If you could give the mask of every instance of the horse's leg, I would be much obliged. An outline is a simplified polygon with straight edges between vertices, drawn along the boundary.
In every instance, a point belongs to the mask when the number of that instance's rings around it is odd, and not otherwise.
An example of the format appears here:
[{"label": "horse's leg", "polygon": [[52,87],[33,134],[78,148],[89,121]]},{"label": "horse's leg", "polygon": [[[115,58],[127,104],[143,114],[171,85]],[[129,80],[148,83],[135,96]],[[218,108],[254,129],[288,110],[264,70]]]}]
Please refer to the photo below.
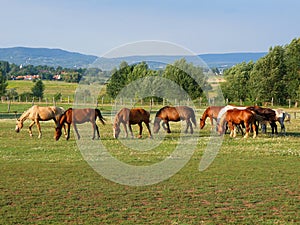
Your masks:
[{"label": "horse's leg", "polygon": [[257,135],[257,127],[254,121],[252,124],[253,136],[254,139]]},{"label": "horse's leg", "polygon": [[131,125],[132,124],[128,123],[129,129],[131,136],[131,138],[135,138],[134,137]]},{"label": "horse's leg", "polygon": [[[262,133],[266,134],[266,124],[264,121],[261,125]],[[273,131],[272,124],[271,126],[271,127]]]},{"label": "horse's leg", "polygon": [[281,126],[281,134],[283,131],[285,135],[285,129],[284,122],[285,116],[279,118],[279,122]]},{"label": "horse's leg", "polygon": [[275,121],[271,121],[270,123],[272,130],[272,134],[276,133],[275,134],[277,135],[278,133],[277,129],[277,125]]},{"label": "horse's leg", "polygon": [[32,121],[29,126],[28,128],[30,137],[32,137],[33,136],[32,131],[32,127],[35,123],[35,121]]},{"label": "horse's leg", "polygon": [[64,123],[63,125],[65,138],[69,137],[68,136],[66,129],[66,127]]},{"label": "horse's leg", "polygon": [[189,123],[188,119],[187,121],[186,119],[186,126],[185,133],[188,133]]},{"label": "horse's leg", "polygon": [[213,119],[214,121],[213,117],[210,117],[211,125],[212,128],[213,126]]},{"label": "horse's leg", "polygon": [[190,127],[190,131],[192,135],[193,133],[193,127],[191,122],[189,118],[186,122],[187,123],[186,134],[188,131],[188,127]]},{"label": "horse's leg", "polygon": [[67,123],[67,133],[66,140],[69,140],[70,136],[70,128],[71,124],[69,123]]},{"label": "horse's leg", "polygon": [[147,123],[143,122],[145,123],[148,130],[149,136],[149,138],[153,138],[152,137],[151,131],[149,123]]},{"label": "horse's leg", "polygon": [[76,123],[72,123],[75,131],[77,135],[78,141],[80,138],[80,137],[77,127]]},{"label": "horse's leg", "polygon": [[92,123],[93,133],[92,141],[93,140],[95,139],[95,135],[96,125],[93,121]]},{"label": "horse's leg", "polygon": [[246,133],[244,137],[244,138],[248,138],[249,137],[249,133],[250,129],[249,123],[245,122]]},{"label": "horse's leg", "polygon": [[234,125],[233,126],[232,122],[228,122],[227,124],[229,129],[230,129],[230,137],[236,137],[236,131]]},{"label": "horse's leg", "polygon": [[138,123],[140,130],[139,128],[139,133],[138,138],[142,138],[142,132],[143,128],[142,123],[143,122]]},{"label": "horse's leg", "polygon": [[39,121],[40,120],[36,120],[36,125],[39,133],[38,138],[41,138],[42,135],[41,128]]},{"label": "horse's leg", "polygon": [[166,123],[167,122],[163,121],[162,124],[163,129],[166,130],[167,130]]},{"label": "horse's leg", "polygon": [[170,126],[169,127],[169,122],[168,121],[164,122],[166,123],[167,129],[167,133],[171,133]]},{"label": "horse's leg", "polygon": [[98,140],[100,138],[100,134],[99,129],[95,121],[95,126],[97,133],[98,137],[97,135]]},{"label": "horse's leg", "polygon": [[127,126],[125,122],[123,124],[122,122],[125,132],[125,138],[127,138],[128,137]]}]

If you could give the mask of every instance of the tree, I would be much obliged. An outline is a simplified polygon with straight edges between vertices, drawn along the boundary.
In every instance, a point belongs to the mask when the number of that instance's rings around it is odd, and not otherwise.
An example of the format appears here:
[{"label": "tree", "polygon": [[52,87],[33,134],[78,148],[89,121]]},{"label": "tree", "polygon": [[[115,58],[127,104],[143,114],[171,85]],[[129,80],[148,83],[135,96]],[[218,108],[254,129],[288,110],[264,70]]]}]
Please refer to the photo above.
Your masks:
[{"label": "tree", "polygon": [[284,79],[284,81],[286,84],[288,98],[295,99],[299,102],[300,74],[300,38],[298,39],[293,39],[291,43],[287,46],[286,45],[285,55],[286,75]]},{"label": "tree", "polygon": [[286,85],[288,84],[284,80],[286,73],[285,56],[284,52],[284,48],[280,46],[275,46],[274,48],[270,48],[270,50],[268,54],[257,61],[251,73],[250,83],[251,85],[252,96],[262,101],[271,101],[272,97],[275,102],[280,104],[285,103],[288,97]]},{"label": "tree", "polygon": [[8,84],[7,83],[7,74],[9,71],[10,70],[9,63],[4,61],[0,61],[0,96],[5,95],[6,91],[6,88]]},{"label": "tree", "polygon": [[174,82],[178,85],[184,90],[185,90],[191,99],[195,99],[199,97],[203,96],[203,90],[207,91],[211,89],[211,86],[208,84],[207,79],[204,75],[203,70],[201,67],[194,66],[192,63],[187,63],[187,62],[184,58],[179,60],[175,61],[173,65],[167,65],[162,75],[165,78],[170,80]]},{"label": "tree", "polygon": [[231,68],[224,71],[224,77],[226,81],[226,82],[222,83],[221,86],[223,93],[224,97],[228,99],[230,101],[237,101],[241,100],[244,101],[248,98],[250,98],[249,92],[250,88],[250,82],[249,84],[250,74],[253,68],[254,64],[251,60],[248,64],[244,62],[239,64]]},{"label": "tree", "polygon": [[107,85],[107,89],[106,90],[108,95],[113,98],[116,98],[120,91],[125,87],[128,82],[128,77],[130,74],[133,68],[133,66],[129,66],[125,61],[120,63],[119,69],[114,68],[112,71],[112,74]]},{"label": "tree", "polygon": [[40,80],[36,81],[36,82],[32,89],[31,88],[33,96],[39,98],[43,98],[44,91],[45,87],[42,81],[43,80]]}]

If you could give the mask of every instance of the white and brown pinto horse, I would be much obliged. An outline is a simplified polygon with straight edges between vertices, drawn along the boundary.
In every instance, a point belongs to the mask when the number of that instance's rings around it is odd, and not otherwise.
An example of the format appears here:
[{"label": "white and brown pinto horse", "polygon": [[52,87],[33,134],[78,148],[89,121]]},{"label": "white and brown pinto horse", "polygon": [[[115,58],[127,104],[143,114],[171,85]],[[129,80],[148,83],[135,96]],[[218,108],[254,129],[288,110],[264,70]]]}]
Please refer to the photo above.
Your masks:
[{"label": "white and brown pinto horse", "polygon": [[[25,120],[29,119],[33,121],[29,124],[29,133],[32,138],[32,127],[35,123],[36,125],[39,133],[38,138],[41,138],[42,134],[41,130],[40,121],[44,121],[53,120],[57,127],[59,120],[60,116],[64,113],[65,110],[63,108],[54,106],[47,107],[37,106],[39,105],[34,105],[26,111],[17,119],[15,131],[18,133],[23,128],[23,124]],[[66,131],[65,129],[65,133],[66,135]]]},{"label": "white and brown pinto horse", "polygon": [[212,128],[213,126],[213,121],[217,122],[218,115],[220,112],[224,107],[225,106],[211,106],[207,107],[202,116],[200,119],[200,129],[202,129],[204,128],[206,119],[209,118],[211,123]]}]

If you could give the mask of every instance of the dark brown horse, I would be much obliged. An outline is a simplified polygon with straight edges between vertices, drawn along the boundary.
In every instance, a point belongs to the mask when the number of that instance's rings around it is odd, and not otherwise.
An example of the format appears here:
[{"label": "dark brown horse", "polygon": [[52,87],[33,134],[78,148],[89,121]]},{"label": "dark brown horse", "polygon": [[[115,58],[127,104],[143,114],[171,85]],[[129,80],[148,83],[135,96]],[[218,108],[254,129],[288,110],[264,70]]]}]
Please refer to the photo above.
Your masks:
[{"label": "dark brown horse", "polygon": [[80,124],[88,122],[92,122],[93,132],[93,139],[95,139],[95,131],[97,131],[98,138],[100,138],[99,130],[97,125],[96,122],[97,116],[103,125],[105,124],[105,123],[101,113],[99,109],[93,109],[89,108],[81,109],[74,109],[70,108],[64,112],[61,116],[59,120],[59,125],[56,129],[56,133],[55,138],[58,141],[62,133],[61,131],[62,127],[66,122],[67,126],[67,135],[66,140],[68,140],[70,136],[70,128],[71,124],[72,124],[74,128],[78,138],[79,140],[80,138],[76,124]]},{"label": "dark brown horse", "polygon": [[138,138],[142,138],[142,132],[143,128],[142,124],[143,122],[145,123],[149,133],[149,137],[152,138],[152,137],[149,124],[150,122],[150,113],[147,111],[141,108],[136,108],[130,109],[126,108],[122,108],[117,114],[115,117],[113,128],[113,134],[114,138],[118,138],[121,131],[120,128],[120,124],[124,124],[123,125],[125,131],[125,135],[126,139],[128,137],[127,126],[128,125],[131,135],[132,139],[134,137],[133,134],[131,125],[133,125],[138,124],[140,129],[139,132]]},{"label": "dark brown horse", "polygon": [[193,134],[193,131],[192,122],[196,128],[196,120],[194,111],[192,108],[185,106],[180,106],[174,107],[166,106],[162,108],[156,113],[154,124],[154,133],[158,133],[158,132],[160,128],[160,124],[161,120],[163,121],[162,125],[165,130],[167,130],[167,133],[171,133],[170,127],[169,125],[169,121],[177,122],[182,120],[186,120],[187,126],[185,131],[187,134],[189,126],[191,134]]},{"label": "dark brown horse", "polygon": [[203,129],[205,125],[205,120],[206,122],[207,117],[209,117],[211,122],[211,126],[213,126],[213,122],[214,120],[217,121],[218,115],[222,108],[224,108],[224,106],[210,106],[208,107],[207,107],[202,116],[200,119],[200,129]]},{"label": "dark brown horse", "polygon": [[249,136],[250,126],[251,124],[254,135],[253,133],[253,138],[257,137],[256,136],[256,118],[255,114],[251,111],[246,109],[245,110],[233,109],[229,109],[231,110],[227,110],[225,114],[221,117],[218,127],[218,131],[220,135],[224,133],[225,131],[225,123],[227,122],[229,128],[231,132],[229,137],[236,137],[236,130],[234,125],[244,125],[246,129],[246,133],[244,137],[244,138],[248,138]]},{"label": "dark brown horse", "polygon": [[257,106],[250,106],[252,107],[247,107],[247,109],[252,111],[255,112],[257,121],[258,121],[263,124],[268,123],[270,123],[272,130],[272,134],[278,134],[277,129],[276,121],[278,120],[276,116],[276,112],[273,110],[269,108],[264,108]]}]

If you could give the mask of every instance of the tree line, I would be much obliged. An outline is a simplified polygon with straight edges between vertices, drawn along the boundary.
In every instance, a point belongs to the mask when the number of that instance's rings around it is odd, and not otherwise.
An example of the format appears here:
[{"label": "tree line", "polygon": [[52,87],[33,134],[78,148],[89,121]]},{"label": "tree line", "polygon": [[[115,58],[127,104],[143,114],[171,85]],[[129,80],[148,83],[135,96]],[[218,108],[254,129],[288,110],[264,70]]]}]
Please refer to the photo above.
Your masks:
[{"label": "tree line", "polygon": [[251,61],[247,63],[245,62],[236,65],[231,68],[224,71],[225,82],[221,84],[224,97],[228,99],[229,102],[245,101],[251,104],[262,104],[266,102],[271,102],[280,105],[285,105],[290,101],[296,105],[300,99],[300,38],[298,39],[293,39],[288,45],[271,47],[269,50],[268,54],[256,61],[255,63]]},{"label": "tree line", "polygon": [[[201,97],[206,98],[202,89],[210,90],[211,86],[207,83],[207,78],[204,74],[203,67],[195,66],[191,63],[189,63],[183,58],[176,61],[172,64],[168,64],[164,69],[158,70],[151,70],[146,63],[142,62],[138,64],[129,65],[125,61],[121,63],[119,67],[112,70],[110,79],[108,81],[106,91],[109,96],[114,99],[118,96],[123,89],[134,81],[140,80],[141,83],[138,83],[136,88],[133,87],[134,90],[142,95],[147,96],[156,100],[162,100],[162,96],[167,94],[168,96],[175,95],[179,97],[194,99]],[[181,90],[179,94],[177,90],[179,86]],[[142,79],[147,77],[150,79]],[[142,93],[147,92],[149,93]]]}]

